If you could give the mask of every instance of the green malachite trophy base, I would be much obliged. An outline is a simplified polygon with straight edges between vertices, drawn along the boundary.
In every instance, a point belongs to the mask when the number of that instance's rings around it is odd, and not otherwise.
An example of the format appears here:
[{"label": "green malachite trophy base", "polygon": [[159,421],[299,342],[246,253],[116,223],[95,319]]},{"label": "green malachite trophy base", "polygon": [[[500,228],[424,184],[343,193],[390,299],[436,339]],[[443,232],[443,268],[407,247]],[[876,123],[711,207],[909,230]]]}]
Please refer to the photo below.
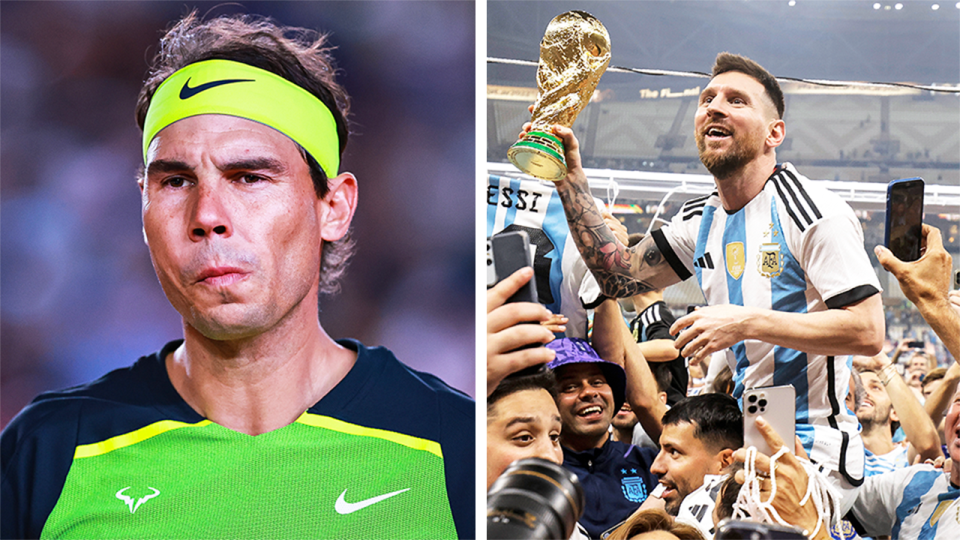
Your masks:
[{"label": "green malachite trophy base", "polygon": [[508,151],[508,158],[519,170],[538,179],[557,182],[568,174],[564,156],[564,147],[561,141],[554,135],[538,131],[530,131],[527,136],[510,147]]}]

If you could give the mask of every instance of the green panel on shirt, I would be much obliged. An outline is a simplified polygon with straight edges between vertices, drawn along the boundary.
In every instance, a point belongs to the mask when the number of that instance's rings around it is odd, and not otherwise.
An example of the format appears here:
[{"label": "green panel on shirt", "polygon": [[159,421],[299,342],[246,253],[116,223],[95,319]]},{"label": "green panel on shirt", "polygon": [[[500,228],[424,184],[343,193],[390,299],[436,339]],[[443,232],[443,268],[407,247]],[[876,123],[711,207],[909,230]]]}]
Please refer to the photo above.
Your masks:
[{"label": "green panel on shirt", "polygon": [[[456,538],[456,532],[446,493],[443,462],[437,442],[351,424],[328,417],[305,413],[294,424],[256,437],[235,432],[208,421],[192,424],[164,421],[100,443],[78,447],[62,493],[42,532],[42,538]],[[361,508],[349,505],[390,494],[394,494]],[[337,502],[341,495],[346,503],[348,513],[337,513]]]}]

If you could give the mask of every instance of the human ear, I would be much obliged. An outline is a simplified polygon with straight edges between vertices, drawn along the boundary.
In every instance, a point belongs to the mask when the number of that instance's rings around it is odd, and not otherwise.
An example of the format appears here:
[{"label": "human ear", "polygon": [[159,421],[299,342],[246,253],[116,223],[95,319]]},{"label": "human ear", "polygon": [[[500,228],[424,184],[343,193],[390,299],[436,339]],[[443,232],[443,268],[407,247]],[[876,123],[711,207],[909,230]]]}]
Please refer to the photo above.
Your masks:
[{"label": "human ear", "polygon": [[766,141],[771,148],[775,148],[781,145],[785,139],[785,122],[781,119],[777,119],[769,124],[769,129]]},{"label": "human ear", "polygon": [[318,199],[317,203],[321,221],[320,231],[322,240],[329,242],[333,242],[343,237],[347,232],[356,208],[358,191],[357,181],[352,173],[344,172],[335,177],[328,180],[328,192],[322,199]]},{"label": "human ear", "polygon": [[720,466],[718,471],[714,474],[718,474],[724,469],[728,466],[733,463],[733,457],[734,449],[724,449],[718,454]]}]

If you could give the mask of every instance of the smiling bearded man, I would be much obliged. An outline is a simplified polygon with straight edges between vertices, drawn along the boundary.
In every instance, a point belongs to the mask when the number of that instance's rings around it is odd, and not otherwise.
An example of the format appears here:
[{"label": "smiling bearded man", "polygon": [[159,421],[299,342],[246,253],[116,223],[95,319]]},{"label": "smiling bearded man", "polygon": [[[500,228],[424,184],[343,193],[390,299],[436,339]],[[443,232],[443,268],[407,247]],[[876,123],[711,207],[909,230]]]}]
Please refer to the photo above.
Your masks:
[{"label": "smiling bearded man", "polygon": [[670,221],[630,248],[619,242],[596,208],[581,161],[578,142],[571,129],[557,125],[552,128],[565,144],[568,175],[555,184],[581,255],[608,297],[623,298],[656,289],[661,289],[694,276],[709,305],[677,319],[670,330],[682,355],[695,364],[722,350],[736,382],[732,396],[740,398],[746,388],[789,384],[795,388],[796,432],[810,458],[826,471],[833,486],[842,492],[842,506],[848,507],[864,477],[864,452],[856,417],[843,407],[851,370],[841,358],[846,355],[874,356],[881,350],[885,331],[879,281],[863,246],[863,231],[853,209],[837,195],[803,177],[791,163],[778,162],[776,151],[786,138],[783,93],[775,77],[756,62],[732,53],[718,54],[709,83],[702,90],[692,124],[702,163],[714,176],[716,191],[685,202]]},{"label": "smiling bearded man", "polygon": [[39,396],[3,432],[3,538],[208,538],[449,538],[474,536],[474,403],[433,376],[406,368],[387,349],[329,337],[318,322],[318,293],[333,291],[352,248],[346,239],[357,201],[357,179],[338,169],[347,138],[347,96],[332,76],[336,72],[323,36],[252,17],[225,17],[201,22],[191,13],[168,32],[138,100],[137,119],[143,131],[144,172],[141,177],[143,231],[159,281],[169,301],[182,317],[184,337],[93,383]]}]

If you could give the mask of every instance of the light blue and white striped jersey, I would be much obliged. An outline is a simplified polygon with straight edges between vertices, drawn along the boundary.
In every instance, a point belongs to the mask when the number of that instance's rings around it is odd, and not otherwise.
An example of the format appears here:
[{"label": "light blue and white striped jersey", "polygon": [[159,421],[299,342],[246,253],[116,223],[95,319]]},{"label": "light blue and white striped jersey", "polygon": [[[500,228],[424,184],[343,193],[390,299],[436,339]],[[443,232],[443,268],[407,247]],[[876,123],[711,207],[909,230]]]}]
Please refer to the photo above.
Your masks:
[{"label": "light blue and white striped jersey", "polygon": [[882,474],[910,466],[908,459],[908,447],[905,445],[896,445],[893,451],[880,455],[873,454],[869,449],[865,449],[865,476],[872,476]]},{"label": "light blue and white striped jersey", "polygon": [[893,539],[926,540],[957,540],[960,536],[960,488],[950,485],[950,475],[929,465],[916,465],[885,474],[868,477],[860,488],[852,510],[865,534],[871,536],[890,535]]},{"label": "light blue and white striped jersey", "polygon": [[572,238],[561,201],[554,187],[535,180],[504,177],[489,174],[486,194],[487,208],[486,233],[488,238],[503,231],[523,230],[529,234],[531,243],[536,247],[533,259],[538,298],[552,313],[565,315],[569,319],[565,336],[586,338],[588,325],[587,308],[593,308],[600,298],[600,288],[584,262]]},{"label": "light blue and white striped jersey", "polygon": [[[760,193],[737,212],[728,214],[723,208],[717,192],[687,201],[670,223],[652,234],[660,249],[682,280],[694,274],[709,305],[731,304],[798,313],[814,312],[849,305],[879,292],[881,287],[863,246],[862,229],[851,208],[836,195],[802,177],[790,164],[778,165]],[[734,396],[739,399],[747,388],[792,384],[796,390],[796,431],[812,460],[829,469],[841,472],[854,486],[862,482],[864,454],[857,418],[844,406],[851,370],[845,359],[805,353],[751,339],[727,349],[727,360],[735,376]]]}]

